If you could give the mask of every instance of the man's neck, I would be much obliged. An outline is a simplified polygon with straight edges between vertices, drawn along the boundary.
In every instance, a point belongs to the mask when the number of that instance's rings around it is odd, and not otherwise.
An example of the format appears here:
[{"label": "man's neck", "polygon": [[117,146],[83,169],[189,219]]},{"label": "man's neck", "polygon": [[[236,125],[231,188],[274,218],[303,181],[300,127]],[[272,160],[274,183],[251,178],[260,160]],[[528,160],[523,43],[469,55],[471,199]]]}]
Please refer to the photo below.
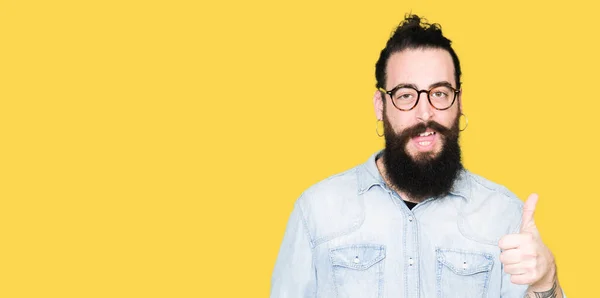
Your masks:
[{"label": "man's neck", "polygon": [[380,173],[384,180],[384,182],[400,196],[402,200],[415,203],[419,203],[423,201],[423,198],[413,198],[409,196],[404,192],[399,189],[396,185],[392,183],[390,179],[388,178],[384,163],[383,161],[384,157],[380,155],[380,157],[376,159],[376,165]]}]

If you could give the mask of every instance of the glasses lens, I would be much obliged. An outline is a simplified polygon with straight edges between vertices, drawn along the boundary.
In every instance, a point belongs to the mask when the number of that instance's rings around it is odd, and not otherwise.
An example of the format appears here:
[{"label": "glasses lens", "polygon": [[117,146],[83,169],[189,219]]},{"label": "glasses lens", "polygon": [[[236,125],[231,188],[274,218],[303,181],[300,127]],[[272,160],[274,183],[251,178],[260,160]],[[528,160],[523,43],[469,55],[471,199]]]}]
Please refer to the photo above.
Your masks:
[{"label": "glasses lens", "polygon": [[444,86],[439,86],[441,87],[436,87],[431,90],[429,94],[430,101],[433,106],[439,109],[446,109],[452,105],[454,98],[454,91],[450,87]]},{"label": "glasses lens", "polygon": [[392,96],[394,105],[398,108],[402,110],[409,110],[413,108],[418,98],[418,94],[417,91],[411,88],[399,88],[394,92]]}]

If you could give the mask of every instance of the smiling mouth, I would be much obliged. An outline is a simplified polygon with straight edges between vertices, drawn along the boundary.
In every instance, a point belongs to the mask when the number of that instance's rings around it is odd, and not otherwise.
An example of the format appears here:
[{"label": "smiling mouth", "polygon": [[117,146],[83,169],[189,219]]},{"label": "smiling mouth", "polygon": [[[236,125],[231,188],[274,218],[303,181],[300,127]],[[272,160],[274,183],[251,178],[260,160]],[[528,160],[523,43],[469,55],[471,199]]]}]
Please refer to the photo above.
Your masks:
[{"label": "smiling mouth", "polygon": [[419,146],[423,147],[427,147],[431,145],[433,143],[436,133],[435,131],[427,131],[422,133],[421,133],[414,137],[413,139]]},{"label": "smiling mouth", "polygon": [[437,134],[433,131],[429,131],[431,132],[426,132],[419,134],[419,136],[424,137],[431,135]]}]

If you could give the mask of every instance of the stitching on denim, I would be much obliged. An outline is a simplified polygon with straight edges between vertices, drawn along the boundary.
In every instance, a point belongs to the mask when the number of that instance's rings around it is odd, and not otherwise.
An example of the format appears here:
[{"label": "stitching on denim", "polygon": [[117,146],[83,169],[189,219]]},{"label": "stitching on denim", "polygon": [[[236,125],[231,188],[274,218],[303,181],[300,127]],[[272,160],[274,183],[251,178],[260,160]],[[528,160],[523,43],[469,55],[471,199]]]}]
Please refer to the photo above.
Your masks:
[{"label": "stitching on denim", "polygon": [[[403,236],[403,253],[404,273],[404,296],[406,297],[410,297],[408,289],[408,265],[405,260],[406,258],[407,245],[406,236]],[[407,233],[408,225],[404,224],[403,225],[403,235],[407,235]],[[403,206],[399,205],[397,205],[401,210],[402,214],[405,214],[404,213]],[[390,192],[390,196],[394,197],[392,195]],[[404,206],[405,209],[407,207],[405,206]]]},{"label": "stitching on denim", "polygon": [[[383,187],[384,183],[384,182],[379,179],[378,179],[371,174],[368,169],[367,162],[357,167],[357,176],[358,194],[360,195],[368,191],[374,186],[378,186]],[[373,180],[376,180],[370,183],[366,183],[367,178],[373,178]],[[368,175],[370,176],[368,177],[364,177]]]},{"label": "stitching on denim", "polygon": [[487,296],[487,292],[489,287],[489,283],[491,275],[492,275],[495,262],[492,260],[490,268],[488,272],[488,274],[486,274],[486,278],[484,284],[483,297],[485,297]]},{"label": "stitching on denim", "polygon": [[302,208],[301,204],[297,203],[301,200],[299,200],[295,203],[298,208],[305,232],[309,239],[310,243],[311,249],[313,249],[317,246],[315,245],[309,229],[307,221],[304,215],[304,212]]},{"label": "stitching on denim", "polygon": [[475,182],[479,185],[489,190],[501,193],[502,194],[512,203],[515,203],[509,199],[513,199],[517,198],[509,189],[504,186],[495,183],[485,179],[477,175],[473,174],[470,175],[471,180]]},{"label": "stitching on denim", "polygon": [[449,193],[463,198],[464,199],[468,202],[470,197],[466,195],[468,194],[463,193],[463,190],[459,188],[459,189],[454,188],[457,186],[464,186],[464,185],[469,183],[469,180],[471,176],[471,174],[468,170],[464,169],[459,173],[459,175],[455,181]]},{"label": "stitching on denim", "polygon": [[468,254],[481,255],[485,257],[490,261],[485,271],[476,272],[473,274],[479,273],[483,273],[485,272],[485,276],[483,286],[482,296],[486,297],[489,286],[490,279],[493,272],[494,264],[493,257],[491,254],[487,253],[474,252],[465,250],[455,249],[443,249],[436,246],[436,261],[437,265],[436,270],[437,272],[436,283],[438,298],[443,298],[442,287],[442,274],[444,265],[445,266],[453,268],[449,271],[451,272],[456,270],[451,270],[456,268],[451,264],[446,264],[444,257],[443,256],[443,252],[454,252]]},{"label": "stitching on denim", "polygon": [[[462,210],[458,210],[459,219],[458,224],[459,231],[463,237],[483,244],[497,246],[497,243],[493,240],[489,240],[474,234],[468,235],[466,226],[465,222],[466,218]],[[501,185],[496,185],[503,190],[495,188],[491,188],[484,184],[482,184],[481,178],[473,174],[469,174],[470,179],[475,182],[479,185],[491,191],[504,195],[504,200],[513,205],[521,205],[520,208],[522,211],[522,204],[519,204],[519,202],[513,200],[514,197],[510,195],[510,191]],[[519,222],[517,226],[517,229],[520,225],[521,219],[519,216]]]},{"label": "stitching on denim", "polygon": [[[481,271],[472,272],[473,274],[482,272],[483,271],[491,271],[494,262],[493,257],[490,253],[476,252],[466,250],[456,249],[447,249],[437,248],[435,253],[443,255],[447,252],[470,255],[479,255],[485,257],[489,262],[484,266],[476,268]],[[454,267],[454,265],[446,261],[445,257],[441,262],[438,257],[438,262],[440,262],[446,266],[452,269],[452,271],[460,271],[459,268]]]},{"label": "stitching on denim", "polygon": [[[386,258],[386,251],[384,245],[376,244],[364,243],[366,244],[358,244],[348,245],[336,247],[329,249],[330,256],[331,262],[333,266],[339,266],[352,269],[359,270],[366,270],[376,264],[380,262]],[[351,263],[333,261],[333,257],[334,253],[338,251],[345,251],[353,248],[372,248],[378,251],[377,257],[364,264],[361,264],[361,266],[351,264]]]},{"label": "stitching on denim", "polygon": [[366,268],[362,269],[357,269],[350,267],[341,266],[343,268],[354,270],[364,271],[374,266],[377,266],[378,280],[378,297],[382,298],[383,278],[384,263],[386,256],[386,250],[385,245],[375,244],[359,244],[357,245],[349,245],[341,246],[329,249],[329,253],[328,253],[331,266],[331,273],[333,276],[333,283],[335,291],[336,297],[340,296],[338,285],[338,278],[336,272],[336,266],[341,267],[338,265],[336,265],[333,259],[333,254],[332,252],[349,248],[360,247],[375,247],[380,251],[380,256],[375,259],[379,259]]},{"label": "stitching on denim", "polygon": [[357,230],[364,222],[364,212],[363,212],[361,217],[360,222],[354,224],[349,228],[320,238],[315,240],[314,242],[314,246],[315,248],[320,245],[331,240],[351,233]]},{"label": "stitching on denim", "polygon": [[[378,280],[379,278],[378,291],[378,296],[379,298],[383,298],[384,277],[385,263],[385,258],[380,261],[379,269],[379,273]],[[385,247],[384,249],[384,255],[385,253]]]},{"label": "stitching on denim", "polygon": [[442,290],[441,292],[442,284],[442,269],[443,264],[438,260],[439,256],[439,248],[436,248],[436,261],[435,261],[437,265],[436,268],[436,283],[437,293],[438,298],[442,298]]},{"label": "stitching on denim", "polygon": [[[417,252],[413,254],[413,257],[415,266],[414,271],[416,271],[417,280],[419,280],[420,274],[420,265],[419,267],[420,259],[420,255],[419,253],[420,249],[419,234],[419,230],[418,221],[414,220],[414,225],[412,225],[414,233],[413,232],[414,237],[415,251]],[[416,284],[416,290],[415,297],[418,297],[419,295],[420,288],[419,287],[420,283],[418,281]],[[405,225],[409,225],[406,223],[405,221]]]},{"label": "stitching on denim", "polygon": [[316,247],[321,244],[341,236],[349,234],[359,229],[363,225],[365,220],[364,201],[362,195],[357,195],[357,197],[360,209],[359,220],[354,222],[350,227],[344,230],[324,236],[320,238],[314,240],[314,246]]},{"label": "stitching on denim", "polygon": [[316,273],[316,256],[312,238],[306,221],[302,207],[298,202],[300,200],[298,200],[295,205],[297,206],[300,217],[302,221],[303,229],[308,237],[311,251],[311,256],[312,267],[314,268],[315,278],[315,283],[314,294],[316,298],[318,287],[317,285],[316,287],[317,282]]},{"label": "stitching on denim", "polygon": [[331,252],[330,253],[329,251],[328,256],[330,260],[331,268],[331,273],[333,277],[332,281],[334,286],[336,297],[338,297],[340,296],[337,279],[336,274],[335,266],[333,264],[333,260]]}]

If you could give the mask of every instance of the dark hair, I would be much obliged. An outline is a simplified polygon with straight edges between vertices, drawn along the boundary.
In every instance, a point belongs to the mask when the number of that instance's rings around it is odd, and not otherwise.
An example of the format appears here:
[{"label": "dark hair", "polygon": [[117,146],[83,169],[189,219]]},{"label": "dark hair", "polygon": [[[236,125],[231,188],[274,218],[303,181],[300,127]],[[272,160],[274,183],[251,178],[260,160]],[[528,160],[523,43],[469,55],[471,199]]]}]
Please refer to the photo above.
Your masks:
[{"label": "dark hair", "polygon": [[386,73],[386,67],[390,56],[395,53],[408,49],[424,49],[428,48],[441,49],[448,51],[452,58],[455,71],[456,88],[460,90],[460,84],[461,70],[458,57],[451,46],[451,41],[442,34],[441,26],[437,23],[431,24],[427,23],[427,20],[423,19],[416,15],[411,14],[407,14],[402,22],[401,22],[387,42],[386,47],[381,51],[380,56],[376,64],[376,69],[375,73],[376,79],[376,88],[381,88],[385,89]]}]

